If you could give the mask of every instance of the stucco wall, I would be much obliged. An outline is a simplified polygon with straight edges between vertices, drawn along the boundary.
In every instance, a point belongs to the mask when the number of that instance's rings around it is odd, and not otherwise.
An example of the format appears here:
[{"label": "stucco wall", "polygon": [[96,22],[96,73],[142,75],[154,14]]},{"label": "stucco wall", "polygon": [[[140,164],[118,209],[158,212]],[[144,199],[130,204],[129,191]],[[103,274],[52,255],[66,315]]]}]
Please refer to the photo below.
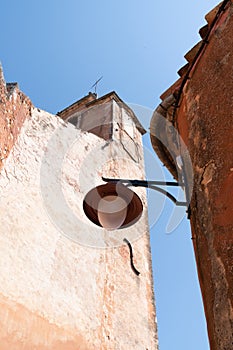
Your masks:
[{"label": "stucco wall", "polygon": [[180,133],[187,145],[192,159],[194,174],[194,185],[191,206],[191,222],[194,246],[200,282],[205,307],[211,350],[228,350],[232,348],[233,340],[233,238],[233,152],[233,53],[232,48],[233,26],[233,4],[225,11],[214,29],[207,46],[191,75],[184,91],[183,98],[177,116],[177,122]]},{"label": "stucco wall", "polygon": [[[153,350],[157,348],[157,337],[152,282],[145,191],[137,190],[144,203],[144,212],[138,223],[130,228],[111,233],[95,226],[83,214],[82,201],[85,194],[95,186],[101,184],[101,176],[144,177],[143,158],[136,162],[121,148],[117,140],[109,143],[92,134],[75,129],[72,124],[67,124],[57,117],[33,108],[31,119],[25,121],[18,139],[2,169],[0,180],[1,197],[0,202],[0,305],[0,349],[23,350],[36,349],[40,350],[123,349]],[[133,246],[135,264],[140,273],[139,277],[131,270],[128,247],[122,242],[124,237],[128,238]]]}]

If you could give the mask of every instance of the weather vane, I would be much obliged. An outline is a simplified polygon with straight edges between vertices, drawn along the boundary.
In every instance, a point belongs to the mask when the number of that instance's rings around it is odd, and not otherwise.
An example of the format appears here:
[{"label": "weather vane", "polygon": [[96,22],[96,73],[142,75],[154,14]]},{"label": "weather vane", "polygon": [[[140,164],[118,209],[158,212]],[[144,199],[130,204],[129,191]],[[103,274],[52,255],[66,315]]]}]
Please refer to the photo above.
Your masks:
[{"label": "weather vane", "polygon": [[97,87],[98,83],[102,80],[103,76],[101,76],[91,87],[90,89],[94,88],[94,92],[96,95],[97,91]]}]

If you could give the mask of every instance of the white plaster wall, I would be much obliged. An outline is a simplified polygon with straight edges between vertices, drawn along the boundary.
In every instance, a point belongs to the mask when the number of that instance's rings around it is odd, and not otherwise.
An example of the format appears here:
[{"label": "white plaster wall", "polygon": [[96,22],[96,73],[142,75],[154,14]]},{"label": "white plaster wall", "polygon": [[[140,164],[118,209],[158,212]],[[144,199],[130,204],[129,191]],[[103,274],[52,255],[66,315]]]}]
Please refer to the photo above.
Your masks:
[{"label": "white plaster wall", "polygon": [[[68,335],[79,334],[85,339],[89,349],[122,349],[151,350],[157,348],[156,332],[154,314],[147,218],[146,209],[138,223],[130,228],[110,233],[92,224],[85,216],[82,209],[82,201],[86,193],[92,188],[102,183],[101,175],[116,177],[143,178],[143,165],[135,162],[124,151],[116,140],[109,143],[92,134],[84,133],[54,116],[45,112],[34,109],[30,120],[26,120],[19,138],[1,172],[0,183],[1,196],[0,203],[0,294],[12,301],[21,304],[32,312],[41,316],[66,331]],[[135,265],[141,274],[137,277],[130,268],[128,247],[122,243],[124,236],[133,243]],[[144,190],[136,189],[146,207],[146,203]]]}]

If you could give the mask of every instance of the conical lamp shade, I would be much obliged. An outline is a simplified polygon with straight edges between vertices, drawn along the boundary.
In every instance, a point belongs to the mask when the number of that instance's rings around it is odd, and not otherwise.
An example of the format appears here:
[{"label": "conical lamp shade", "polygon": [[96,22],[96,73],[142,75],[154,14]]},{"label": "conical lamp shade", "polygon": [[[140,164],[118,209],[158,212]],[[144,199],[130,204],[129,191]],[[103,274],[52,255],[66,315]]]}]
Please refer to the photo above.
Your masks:
[{"label": "conical lamp shade", "polygon": [[85,197],[83,203],[83,208],[86,215],[91,221],[97,225],[102,227],[108,230],[112,230],[125,228],[130,226],[137,222],[140,218],[142,214],[143,208],[142,203],[140,199],[137,194],[120,183],[112,183],[110,182],[106,184],[98,186],[89,191]]}]

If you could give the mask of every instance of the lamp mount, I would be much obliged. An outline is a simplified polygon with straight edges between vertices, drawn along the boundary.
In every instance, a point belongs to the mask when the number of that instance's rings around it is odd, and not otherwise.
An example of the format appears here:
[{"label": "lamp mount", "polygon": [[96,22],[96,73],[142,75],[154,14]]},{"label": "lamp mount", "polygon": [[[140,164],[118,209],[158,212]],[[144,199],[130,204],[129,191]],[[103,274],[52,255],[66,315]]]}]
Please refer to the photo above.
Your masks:
[{"label": "lamp mount", "polygon": [[109,183],[120,183],[126,186],[127,187],[133,186],[134,187],[143,187],[152,189],[163,194],[169,198],[175,205],[188,207],[187,214],[188,212],[188,218],[190,218],[190,208],[188,205],[187,201],[178,201],[173,195],[162,188],[158,187],[159,186],[172,186],[176,187],[180,186],[184,186],[186,185],[182,182],[160,181],[134,180],[126,179],[122,179],[110,178],[102,177],[102,181]]}]

